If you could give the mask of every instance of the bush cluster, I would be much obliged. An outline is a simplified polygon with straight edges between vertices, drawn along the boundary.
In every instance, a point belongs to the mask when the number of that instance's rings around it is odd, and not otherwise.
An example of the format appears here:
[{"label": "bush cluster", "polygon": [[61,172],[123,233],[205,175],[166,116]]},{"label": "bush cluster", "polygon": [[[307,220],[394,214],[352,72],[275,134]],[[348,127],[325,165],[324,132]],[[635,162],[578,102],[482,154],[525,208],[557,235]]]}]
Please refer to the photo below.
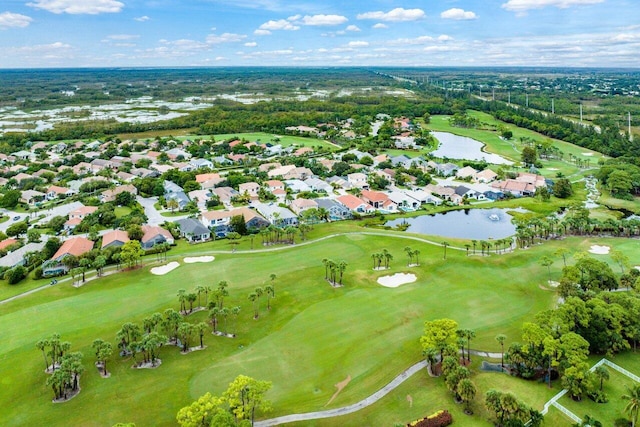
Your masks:
[{"label": "bush cluster", "polygon": [[412,422],[407,425],[407,427],[443,427],[448,426],[453,423],[453,419],[451,414],[446,410],[441,410],[429,416]]}]

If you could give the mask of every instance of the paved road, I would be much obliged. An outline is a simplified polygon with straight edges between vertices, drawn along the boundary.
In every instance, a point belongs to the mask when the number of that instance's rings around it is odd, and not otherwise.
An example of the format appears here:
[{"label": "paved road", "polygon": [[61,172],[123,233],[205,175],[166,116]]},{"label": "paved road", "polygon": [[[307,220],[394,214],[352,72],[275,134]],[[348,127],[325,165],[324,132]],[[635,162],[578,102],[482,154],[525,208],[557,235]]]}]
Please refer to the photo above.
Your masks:
[{"label": "paved road", "polygon": [[358,411],[375,403],[381,399],[416,373],[427,367],[427,361],[420,361],[401,373],[390,382],[375,393],[354,404],[339,408],[329,410],[299,414],[293,414],[262,421],[258,421],[254,423],[254,427],[262,427],[275,426],[286,423],[334,417],[349,414]]},{"label": "paved road", "polygon": [[44,214],[45,216],[37,224],[45,224],[49,222],[52,218],[56,216],[60,216],[67,217],[69,213],[85,205],[78,201],[69,203],[53,207],[54,208],[40,210],[38,213],[39,215]]}]

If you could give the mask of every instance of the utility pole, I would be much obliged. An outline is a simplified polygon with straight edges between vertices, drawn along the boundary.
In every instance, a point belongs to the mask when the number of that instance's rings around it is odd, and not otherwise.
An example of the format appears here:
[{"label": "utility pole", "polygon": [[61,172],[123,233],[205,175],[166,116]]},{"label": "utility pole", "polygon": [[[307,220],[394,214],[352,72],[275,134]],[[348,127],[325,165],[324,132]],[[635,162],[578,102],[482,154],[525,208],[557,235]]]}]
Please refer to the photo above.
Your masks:
[{"label": "utility pole", "polygon": [[553,97],[551,101],[551,105],[552,109],[551,110],[552,114],[555,114],[554,101]]},{"label": "utility pole", "polygon": [[580,104],[580,122],[584,121],[583,120],[583,106],[584,105]]}]

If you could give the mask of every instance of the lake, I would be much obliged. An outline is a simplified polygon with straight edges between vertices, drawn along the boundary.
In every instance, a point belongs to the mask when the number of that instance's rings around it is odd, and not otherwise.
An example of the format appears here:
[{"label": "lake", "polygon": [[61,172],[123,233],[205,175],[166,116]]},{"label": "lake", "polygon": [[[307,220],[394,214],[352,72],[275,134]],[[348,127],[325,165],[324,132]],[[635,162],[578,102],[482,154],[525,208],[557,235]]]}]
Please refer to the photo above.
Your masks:
[{"label": "lake", "polygon": [[515,225],[511,223],[512,216],[504,209],[492,208],[494,209],[467,209],[409,218],[401,218],[388,222],[384,225],[393,227],[403,223],[409,223],[408,232],[447,237],[476,240],[502,239],[514,235],[516,231]]},{"label": "lake", "polygon": [[432,152],[433,156],[444,158],[474,160],[479,161],[483,159],[492,164],[503,164],[510,165],[514,163],[496,154],[487,153],[483,151],[484,143],[471,138],[459,136],[454,134],[443,132],[430,132],[440,143],[438,149]]}]

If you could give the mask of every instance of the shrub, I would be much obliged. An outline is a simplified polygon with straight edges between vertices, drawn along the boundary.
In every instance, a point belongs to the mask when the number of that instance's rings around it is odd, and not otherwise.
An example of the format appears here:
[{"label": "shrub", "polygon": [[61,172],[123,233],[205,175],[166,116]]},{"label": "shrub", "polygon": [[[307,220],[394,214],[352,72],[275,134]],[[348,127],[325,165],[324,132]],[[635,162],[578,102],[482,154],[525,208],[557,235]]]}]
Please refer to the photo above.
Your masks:
[{"label": "shrub", "polygon": [[409,427],[443,427],[448,426],[453,423],[453,419],[450,413],[446,410],[441,410],[427,417],[412,422],[407,425]]},{"label": "shrub", "polygon": [[608,398],[605,392],[601,390],[594,390],[587,393],[588,397],[592,400],[597,403],[606,403],[608,402]]},{"label": "shrub", "polygon": [[22,266],[18,266],[6,272],[5,275],[8,281],[8,284],[12,285],[17,283],[24,279],[25,278],[27,274],[27,269]]},{"label": "shrub", "polygon": [[614,421],[614,426],[617,427],[627,427],[631,426],[631,422],[628,420],[624,418],[619,418]]},{"label": "shrub", "polygon": [[42,267],[37,267],[34,271],[34,278],[37,280],[42,279],[43,275],[43,271]]}]

